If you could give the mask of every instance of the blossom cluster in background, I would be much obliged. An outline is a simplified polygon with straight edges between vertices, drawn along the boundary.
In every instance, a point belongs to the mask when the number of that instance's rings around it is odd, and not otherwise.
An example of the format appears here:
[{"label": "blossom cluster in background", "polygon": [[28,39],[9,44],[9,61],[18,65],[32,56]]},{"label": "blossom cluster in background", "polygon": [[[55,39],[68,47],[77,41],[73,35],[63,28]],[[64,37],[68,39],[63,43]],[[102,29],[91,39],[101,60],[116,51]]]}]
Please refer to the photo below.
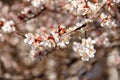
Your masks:
[{"label": "blossom cluster in background", "polygon": [[5,32],[6,32],[10,33],[15,31],[15,29],[14,24],[15,24],[13,20],[7,21],[3,18],[0,19],[0,23],[1,29]]}]

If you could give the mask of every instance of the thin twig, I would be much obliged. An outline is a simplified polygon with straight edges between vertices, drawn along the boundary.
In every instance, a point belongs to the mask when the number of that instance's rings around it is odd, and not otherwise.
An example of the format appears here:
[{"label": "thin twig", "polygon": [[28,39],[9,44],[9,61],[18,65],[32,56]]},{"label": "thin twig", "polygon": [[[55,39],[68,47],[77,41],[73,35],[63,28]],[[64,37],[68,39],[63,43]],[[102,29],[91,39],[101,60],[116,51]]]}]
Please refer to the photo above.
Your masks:
[{"label": "thin twig", "polygon": [[32,16],[28,18],[21,21],[21,22],[14,24],[16,25],[21,24],[32,19],[37,17],[38,16],[46,10],[46,7],[44,7],[44,8]]},{"label": "thin twig", "polygon": [[[25,19],[18,23],[15,23],[14,26],[21,24],[30,20],[37,17],[38,16],[43,13],[46,9],[46,7],[44,7],[44,8],[32,16],[26,19]],[[16,30],[15,33],[18,35],[23,37],[24,39],[25,37],[23,34]]]}]

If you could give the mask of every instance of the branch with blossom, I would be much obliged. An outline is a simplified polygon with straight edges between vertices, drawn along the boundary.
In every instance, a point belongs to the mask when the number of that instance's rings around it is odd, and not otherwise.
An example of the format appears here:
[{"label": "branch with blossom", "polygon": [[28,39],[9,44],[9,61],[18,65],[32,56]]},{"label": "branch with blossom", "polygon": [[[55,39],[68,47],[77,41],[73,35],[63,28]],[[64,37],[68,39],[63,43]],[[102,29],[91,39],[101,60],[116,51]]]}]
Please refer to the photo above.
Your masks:
[{"label": "branch with blossom", "polygon": [[[71,35],[75,35],[73,33],[80,31],[83,31],[84,34],[87,34],[85,33],[90,31],[87,29],[88,24],[92,24],[95,20],[96,21],[101,24],[99,25],[106,30],[109,29],[116,28],[117,26],[116,21],[112,19],[112,17],[111,15],[106,13],[103,11],[102,10],[107,7],[110,11],[112,7],[116,3],[113,3],[109,0],[103,0],[103,2],[101,3],[97,0],[90,1],[88,0],[68,0],[68,2],[66,4],[62,5],[61,9],[63,9],[63,12],[68,13],[73,16],[77,16],[76,21],[74,25],[67,28],[65,25],[60,23],[56,26],[49,27],[48,29],[44,27],[43,29],[40,29],[40,33],[35,32],[33,33],[29,32],[25,34],[22,33],[17,30],[17,26],[21,24],[26,23],[32,19],[36,18],[41,14],[47,10],[51,10],[48,6],[49,1],[45,0],[27,0],[29,4],[30,2],[31,4],[33,6],[31,7],[36,9],[36,11],[33,10],[33,11],[29,8],[25,8],[23,12],[18,16],[18,20],[19,18],[20,22],[16,22],[12,20],[6,20],[5,18],[1,18],[0,21],[0,26],[2,30],[6,33],[8,32],[9,33],[15,32],[16,33],[24,38],[24,43],[28,44],[31,48],[30,54],[29,54],[32,59],[35,60],[40,58],[40,56],[48,54],[54,50],[55,49],[66,49],[69,44],[72,37]],[[96,51],[94,47],[94,46],[97,41],[97,40],[91,38],[86,36],[86,38],[81,38],[80,41],[78,42],[73,41],[73,50],[78,53],[79,53],[82,58],[80,58],[84,61],[88,61],[90,59],[88,58],[93,58]],[[55,3],[53,3],[53,10],[51,11],[55,11],[58,13],[62,11],[58,10],[57,12]],[[103,43],[104,44],[105,44],[109,41],[106,37]],[[82,39],[82,42],[79,42],[81,41]],[[70,12],[67,12],[68,11]]]}]

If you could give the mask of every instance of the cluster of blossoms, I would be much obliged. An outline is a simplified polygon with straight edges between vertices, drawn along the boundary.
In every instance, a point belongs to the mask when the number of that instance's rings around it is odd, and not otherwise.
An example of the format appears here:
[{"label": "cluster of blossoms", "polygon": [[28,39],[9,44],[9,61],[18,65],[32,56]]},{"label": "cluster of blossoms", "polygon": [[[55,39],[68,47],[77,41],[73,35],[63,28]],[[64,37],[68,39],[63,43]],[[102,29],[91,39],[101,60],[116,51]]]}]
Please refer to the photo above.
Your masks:
[{"label": "cluster of blossoms", "polygon": [[0,21],[0,26],[3,31],[6,32],[10,33],[15,31],[16,30],[14,26],[15,24],[13,20],[10,20],[8,21],[3,18],[1,18]]},{"label": "cluster of blossoms", "polygon": [[[31,46],[32,49],[30,53],[30,57],[34,60],[38,59],[39,57],[40,59],[40,55],[44,55],[48,52],[54,50],[52,49],[61,48],[63,49],[66,48],[69,43],[69,42],[71,38],[71,37],[70,35],[72,34],[67,34],[67,33],[71,33],[73,31],[78,29],[78,28],[83,26],[84,27],[83,25],[87,23],[94,22],[90,19],[86,19],[81,22],[77,23],[76,24],[76,25],[72,27],[70,27],[67,29],[66,30],[65,26],[61,25],[57,27],[59,28],[54,28],[53,30],[53,28],[49,30],[45,30],[47,29],[45,27],[41,27],[41,32],[40,34],[36,34],[35,32],[35,34],[29,33],[25,34],[25,37],[24,42],[30,46]],[[85,43],[87,44],[91,43],[90,42]],[[88,41],[92,40],[90,39],[88,39]],[[89,50],[91,49],[92,52],[92,48],[89,49]],[[82,60],[84,60],[83,58]],[[84,39],[83,40],[84,42]]]},{"label": "cluster of blossoms", "polygon": [[[57,48],[66,48],[69,43],[69,42],[71,38],[71,32],[77,31],[78,29],[82,29],[89,23],[95,22],[94,21],[94,16],[100,8],[102,4],[103,3],[99,3],[98,0],[93,0],[93,3],[92,1],[84,0],[69,0],[67,4],[64,5],[63,9],[66,10],[70,11],[70,13],[72,13],[77,16],[77,20],[76,25],[72,26],[74,27],[70,27],[67,29],[66,30],[65,26],[61,25],[57,27],[57,29],[56,30],[54,26],[53,28],[48,30],[44,29],[47,27],[40,27],[39,29],[40,33],[27,33],[23,36],[25,37],[24,42],[29,45],[32,49],[30,53],[30,57],[34,60],[40,58],[40,55],[44,55],[48,53],[48,52],[53,50]],[[86,39],[82,39],[82,43],[74,42],[73,45],[73,49],[74,51],[79,53],[82,58],[83,61],[87,61],[91,58],[93,58],[96,51],[94,48],[94,45],[99,38],[104,38],[106,39],[102,40],[104,45],[108,44],[107,46],[109,46],[110,42],[109,44],[109,39],[104,37],[105,36],[101,36],[101,37],[95,39],[97,40],[93,40],[90,38]],[[34,18],[47,8],[47,5],[44,5],[47,0],[26,0],[32,4],[32,7],[28,7],[24,8],[24,9],[18,17],[18,19],[24,22],[33,18]],[[113,16],[108,16],[108,14],[102,12],[98,17],[100,19],[96,19],[96,21],[100,22],[101,26],[106,26],[110,28],[112,27],[116,27],[116,21],[111,19],[112,17]],[[5,32],[9,32],[10,33],[15,31],[16,30],[14,26],[15,24],[13,20],[10,20],[8,21],[3,18],[1,19],[0,20],[0,25],[1,29]],[[111,0],[105,0],[107,4],[111,5],[109,4],[112,2],[108,2]],[[64,34],[68,32],[70,34]],[[55,25],[57,24],[52,23]],[[55,12],[55,11],[56,10],[52,11]],[[33,9],[35,10],[32,10]],[[38,14],[35,14],[36,13]]]},{"label": "cluster of blossoms", "polygon": [[108,33],[106,33],[108,32],[104,33],[99,36],[95,38],[95,40],[97,44],[95,44],[99,46],[104,45],[106,47],[110,47],[111,45],[110,39],[108,37]]},{"label": "cluster of blossoms", "polygon": [[[80,16],[82,16],[84,18],[92,18],[93,16],[97,11],[98,10],[99,10],[101,5],[104,3],[105,5],[105,3],[109,5],[107,7],[111,9],[111,5],[114,5],[111,3],[114,3],[116,1],[104,0],[103,3],[99,3],[98,0],[93,0],[93,2],[91,2],[87,0],[69,0],[69,2],[64,6],[64,10],[65,9],[69,11],[73,14]],[[107,28],[116,27],[117,26],[116,22],[118,22],[113,19],[110,19],[113,17],[102,12],[98,21],[99,21],[102,27],[109,27]]]},{"label": "cluster of blossoms", "polygon": [[95,11],[100,7],[100,4],[98,3],[94,3],[87,1],[86,3],[85,0],[69,0],[68,4],[65,5],[64,8],[75,14],[79,15],[83,15],[87,16],[94,15],[92,14],[96,12]]},{"label": "cluster of blossoms", "polygon": [[35,34],[29,33],[25,34],[26,39],[25,37],[24,42],[30,46],[31,46],[32,50],[30,53],[30,55],[33,59],[33,60],[37,58],[38,56],[43,55],[47,53],[47,51],[50,51],[56,48],[57,47],[62,48],[66,48],[66,45],[70,44],[69,43],[70,37],[71,36],[67,35],[63,37],[61,36],[64,32],[65,34],[65,29],[63,25],[60,25],[58,29],[54,31],[50,31],[52,32],[49,34],[44,34],[46,33],[39,35],[40,34]]},{"label": "cluster of blossoms", "polygon": [[45,0],[35,0],[31,1],[31,4],[35,7],[39,8],[40,6],[44,4]]},{"label": "cluster of blossoms", "polygon": [[117,24],[115,23],[116,21],[111,19],[111,18],[110,14],[109,16],[104,13],[101,13],[100,18],[101,26],[104,27],[112,28],[113,27],[117,27]]},{"label": "cluster of blossoms", "polygon": [[82,39],[82,43],[81,44],[77,42],[74,42],[73,45],[73,49],[74,51],[79,53],[82,58],[80,58],[84,61],[88,61],[90,59],[88,58],[93,58],[96,51],[94,48],[94,43],[95,45],[96,41],[91,39],[92,38],[87,38],[89,39]]}]

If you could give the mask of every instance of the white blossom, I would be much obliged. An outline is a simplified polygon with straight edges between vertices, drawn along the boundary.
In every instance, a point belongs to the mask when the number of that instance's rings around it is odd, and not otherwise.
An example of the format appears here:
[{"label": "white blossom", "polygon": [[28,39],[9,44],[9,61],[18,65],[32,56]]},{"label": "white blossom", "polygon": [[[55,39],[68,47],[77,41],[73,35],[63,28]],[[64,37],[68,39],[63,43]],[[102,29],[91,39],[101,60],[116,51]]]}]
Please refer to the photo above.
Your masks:
[{"label": "white blossom", "polygon": [[28,7],[24,8],[24,10],[20,13],[24,14],[26,14],[31,10],[29,9],[31,8]]},{"label": "white blossom", "polygon": [[104,13],[103,12],[100,14],[100,18],[103,19],[109,17]]},{"label": "white blossom", "polygon": [[111,45],[110,40],[107,38],[105,38],[103,42],[103,46],[104,45],[107,47]]},{"label": "white blossom", "polygon": [[65,48],[66,46],[65,42],[62,41],[58,43],[57,46],[59,46],[61,48]]},{"label": "white blossom", "polygon": [[32,45],[35,40],[35,38],[33,34],[32,33],[29,33],[25,34],[26,39],[25,37],[24,41],[25,43],[31,45]]},{"label": "white blossom", "polygon": [[54,32],[55,31],[51,31],[51,33],[54,37],[56,43],[60,42],[59,41],[59,34]]},{"label": "white blossom", "polygon": [[82,43],[81,44],[77,42],[74,42],[73,45],[73,49],[74,51],[79,53],[81,57],[82,60],[84,61],[88,61],[90,59],[88,58],[93,58],[96,51],[94,48],[94,45],[92,44],[95,44],[95,40],[93,40],[90,38],[86,39],[82,39]]},{"label": "white blossom", "polygon": [[3,24],[2,29],[5,33],[6,32],[10,33],[15,31],[16,30],[14,26],[14,22],[15,21],[12,20],[4,22],[4,26]]},{"label": "white blossom", "polygon": [[57,44],[57,46],[59,46],[61,48],[67,48],[65,47],[69,44],[70,36],[68,35],[66,36],[65,36],[62,38],[61,39]]},{"label": "white blossom", "polygon": [[113,27],[117,27],[117,25],[114,20],[109,19],[104,22],[101,22],[101,26],[104,27],[112,28]]},{"label": "white blossom", "polygon": [[1,18],[0,21],[6,22],[5,21],[7,20],[5,18]]},{"label": "white blossom", "polygon": [[48,40],[45,42],[44,43],[45,48],[55,48],[56,45],[54,41],[52,40]]},{"label": "white blossom", "polygon": [[67,44],[68,45],[69,44],[70,36],[69,35],[62,37],[61,36],[61,40],[59,34],[54,32],[51,32],[51,33],[53,36],[55,40],[55,43],[57,43],[57,46],[61,48],[65,48]]},{"label": "white blossom", "polygon": [[82,39],[82,45],[87,46],[85,47],[92,48],[93,47],[93,43],[94,45],[96,41],[91,39],[92,38],[87,38],[89,39]]},{"label": "white blossom", "polygon": [[46,1],[44,0],[32,0],[31,3],[34,7],[38,8]]}]

